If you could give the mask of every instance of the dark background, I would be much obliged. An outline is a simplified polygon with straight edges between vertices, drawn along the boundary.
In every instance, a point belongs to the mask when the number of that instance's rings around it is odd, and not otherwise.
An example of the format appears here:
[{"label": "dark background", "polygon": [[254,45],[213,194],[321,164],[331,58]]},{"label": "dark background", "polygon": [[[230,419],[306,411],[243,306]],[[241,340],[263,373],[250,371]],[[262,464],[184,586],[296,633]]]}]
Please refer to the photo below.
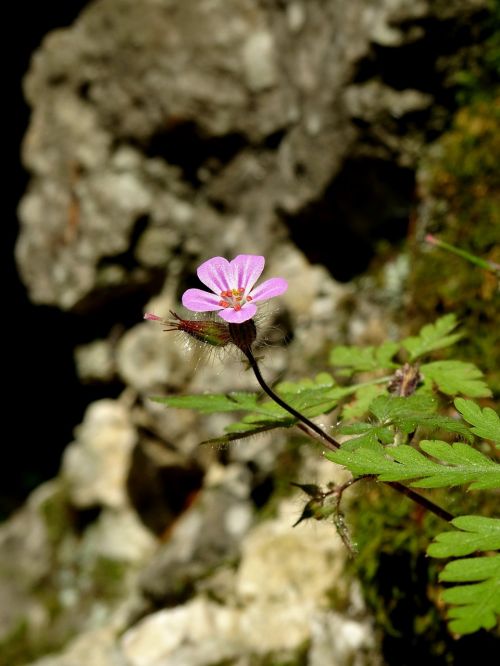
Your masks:
[{"label": "dark background", "polygon": [[10,113],[4,126],[7,158],[4,162],[8,176],[4,193],[7,198],[6,238],[3,244],[4,293],[7,302],[3,304],[3,347],[5,375],[4,392],[5,435],[0,470],[0,520],[21,503],[31,489],[57,472],[62,449],[71,440],[73,427],[78,421],[86,403],[86,396],[78,383],[74,369],[72,351],[74,345],[73,330],[79,325],[74,318],[55,309],[31,304],[17,273],[14,258],[14,247],[18,232],[17,205],[28,183],[28,176],[21,163],[20,152],[22,140],[28,125],[30,112],[22,92],[22,79],[29,66],[31,55],[49,31],[71,24],[86,4],[86,0],[51,0],[24,4],[12,12],[5,23],[6,31],[5,39],[13,38],[4,52],[5,69],[8,73],[4,100]]}]

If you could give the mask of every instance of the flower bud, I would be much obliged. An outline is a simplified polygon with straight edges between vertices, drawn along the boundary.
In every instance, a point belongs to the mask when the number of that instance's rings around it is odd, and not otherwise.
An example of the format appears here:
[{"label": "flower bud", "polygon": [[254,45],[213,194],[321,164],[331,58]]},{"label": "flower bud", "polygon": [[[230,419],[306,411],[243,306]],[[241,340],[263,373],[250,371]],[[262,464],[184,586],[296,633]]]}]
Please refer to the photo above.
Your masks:
[{"label": "flower bud", "polygon": [[231,338],[228,324],[211,320],[186,320],[181,318],[174,311],[169,311],[173,319],[167,320],[163,320],[159,317],[151,313],[146,313],[143,318],[154,321],[159,321],[168,327],[164,331],[180,331],[186,333],[198,341],[204,343],[217,347],[223,347],[231,342]]},{"label": "flower bud", "polygon": [[403,397],[407,397],[413,394],[419,384],[422,380],[422,376],[417,365],[412,365],[406,362],[402,367],[396,370],[388,386],[388,391],[392,394]]}]

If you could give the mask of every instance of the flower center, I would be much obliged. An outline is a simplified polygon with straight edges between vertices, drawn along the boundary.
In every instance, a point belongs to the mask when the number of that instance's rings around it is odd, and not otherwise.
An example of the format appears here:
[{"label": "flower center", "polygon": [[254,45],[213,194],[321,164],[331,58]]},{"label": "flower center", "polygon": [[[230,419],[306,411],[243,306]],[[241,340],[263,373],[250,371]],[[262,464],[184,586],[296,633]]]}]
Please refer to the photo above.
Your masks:
[{"label": "flower center", "polygon": [[237,311],[241,310],[242,306],[247,302],[251,302],[252,297],[248,295],[245,295],[245,289],[242,287],[238,287],[240,288],[229,290],[223,291],[220,293],[221,299],[219,302],[219,305],[224,308],[232,308]]}]

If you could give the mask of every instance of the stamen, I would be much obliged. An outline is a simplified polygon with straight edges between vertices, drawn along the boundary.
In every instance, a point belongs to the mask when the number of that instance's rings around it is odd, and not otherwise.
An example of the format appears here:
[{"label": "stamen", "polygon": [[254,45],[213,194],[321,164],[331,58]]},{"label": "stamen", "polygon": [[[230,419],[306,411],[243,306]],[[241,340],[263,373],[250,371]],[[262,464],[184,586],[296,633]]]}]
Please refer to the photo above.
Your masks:
[{"label": "stamen", "polygon": [[252,301],[253,299],[251,296],[247,295],[246,297],[246,301]]},{"label": "stamen", "polygon": [[220,302],[219,300],[219,305],[224,308],[226,308],[230,306],[230,305],[227,301],[221,300]]},{"label": "stamen", "polygon": [[235,311],[240,311],[242,309],[240,304],[238,303],[236,303],[233,307]]},{"label": "stamen", "polygon": [[245,289],[243,287],[239,287],[241,288],[237,288],[239,289],[237,290],[239,294],[240,294],[244,293]]}]

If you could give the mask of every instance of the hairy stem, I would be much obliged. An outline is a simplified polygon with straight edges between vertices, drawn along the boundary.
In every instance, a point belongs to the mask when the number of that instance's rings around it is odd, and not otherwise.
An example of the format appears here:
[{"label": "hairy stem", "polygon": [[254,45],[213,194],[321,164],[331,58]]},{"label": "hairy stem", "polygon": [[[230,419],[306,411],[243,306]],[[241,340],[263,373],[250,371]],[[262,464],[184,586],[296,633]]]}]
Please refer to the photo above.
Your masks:
[{"label": "hairy stem", "polygon": [[243,350],[258,382],[261,387],[271,399],[287,411],[320,437],[324,445],[331,450],[335,451],[340,447],[340,443],[329,435],[313,422],[287,403],[268,386],[261,373],[257,362],[251,350]]},{"label": "hairy stem", "polygon": [[[332,437],[319,426],[298,411],[281,398],[267,383],[263,377],[258,364],[249,346],[240,348],[247,358],[251,368],[259,384],[263,390],[270,398],[303,424],[298,426],[309,435],[318,439],[328,448],[334,451],[340,448],[340,443]],[[420,494],[408,487],[398,482],[384,482],[398,492],[406,496],[413,501],[433,513],[440,518],[448,522],[455,517],[450,513],[424,496]]]}]

